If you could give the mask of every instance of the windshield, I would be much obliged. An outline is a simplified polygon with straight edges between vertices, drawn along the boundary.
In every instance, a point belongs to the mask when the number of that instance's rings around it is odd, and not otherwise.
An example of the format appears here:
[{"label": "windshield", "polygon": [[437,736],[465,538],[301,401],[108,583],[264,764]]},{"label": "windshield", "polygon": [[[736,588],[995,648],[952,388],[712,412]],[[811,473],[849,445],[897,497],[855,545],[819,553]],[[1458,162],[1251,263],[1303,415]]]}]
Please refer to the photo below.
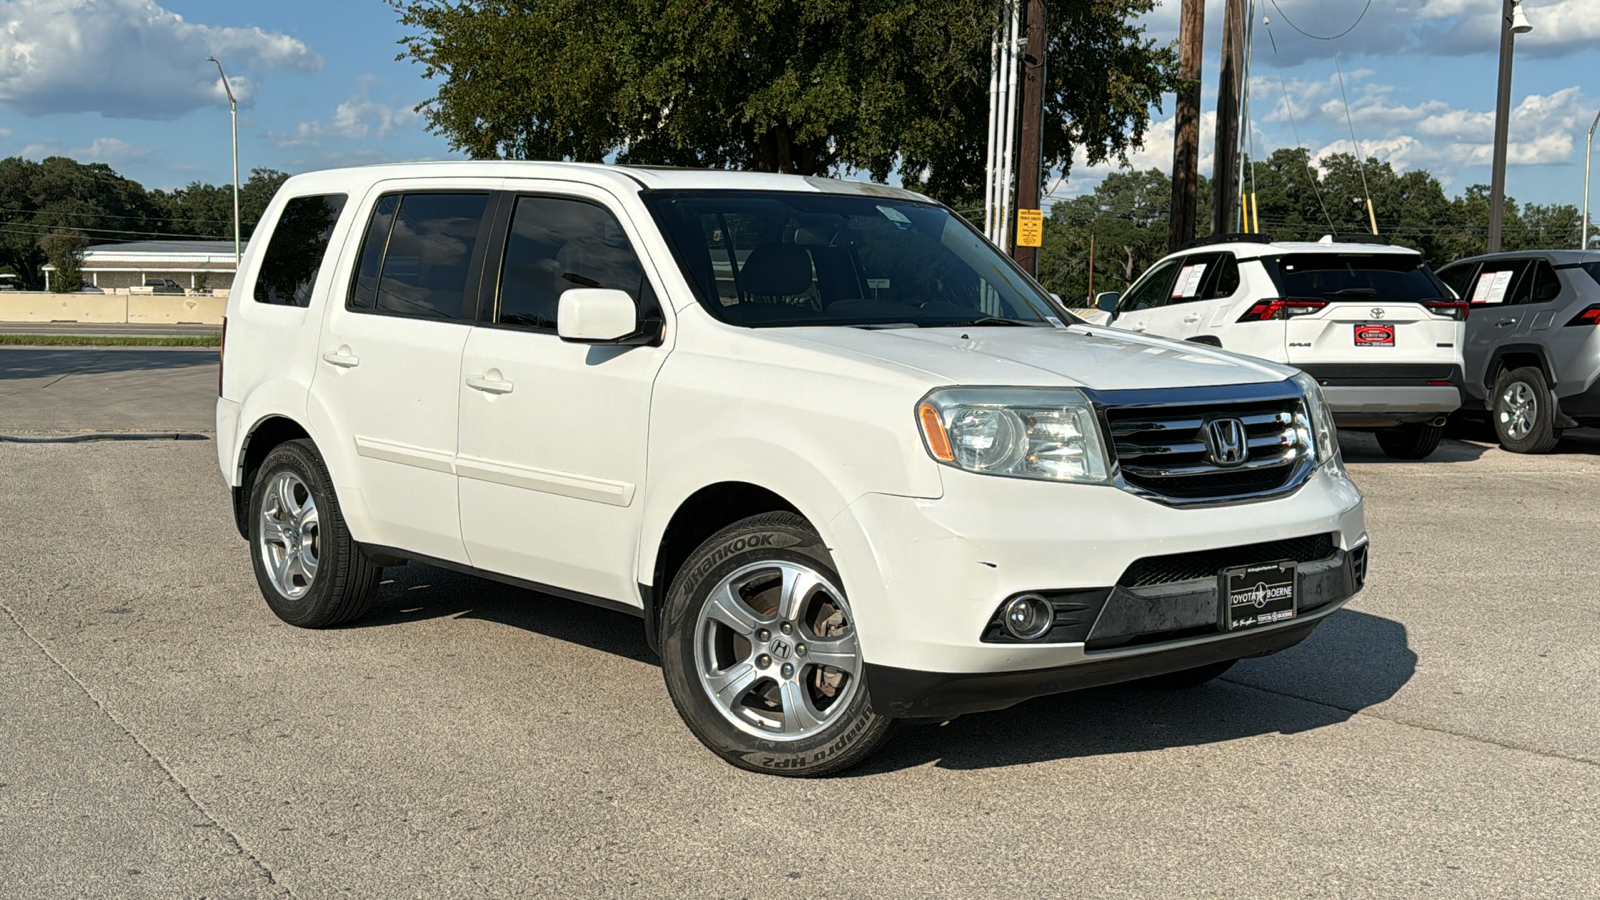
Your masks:
[{"label": "windshield", "polygon": [[1450,299],[1449,291],[1423,263],[1420,254],[1349,254],[1319,253],[1286,255],[1274,258],[1268,268],[1282,297],[1342,301],[1380,300],[1405,302]]},{"label": "windshield", "polygon": [[643,194],[701,304],[722,322],[749,327],[821,326],[918,327],[1046,325],[1063,317],[1035,285],[965,222],[940,205],[896,199],[823,193],[723,191],[652,191]]}]

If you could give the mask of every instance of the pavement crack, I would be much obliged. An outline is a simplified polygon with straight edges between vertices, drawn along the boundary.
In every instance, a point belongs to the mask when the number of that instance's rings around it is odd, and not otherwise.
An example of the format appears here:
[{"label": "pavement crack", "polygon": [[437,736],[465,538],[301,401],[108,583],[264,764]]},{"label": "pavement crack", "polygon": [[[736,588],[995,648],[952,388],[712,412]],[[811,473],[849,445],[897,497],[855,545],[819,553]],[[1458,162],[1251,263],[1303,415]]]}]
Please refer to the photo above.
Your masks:
[{"label": "pavement crack", "polygon": [[1479,743],[1569,762],[1600,768],[1600,760],[1566,754],[1533,745],[1483,737],[1426,724],[1346,706],[1285,691],[1262,687],[1228,678],[1221,678],[1220,681],[1239,687],[1341,711],[1353,716],[1362,716],[1397,725],[1449,736]]},{"label": "pavement crack", "polygon": [[219,821],[178,776],[143,740],[120,721],[74,672],[27,628],[8,604],[0,601],[0,608],[22,635],[26,638],[88,697],[102,715],[133,742],[170,780],[182,796],[203,817],[208,827],[216,827],[235,850],[263,874],[269,884],[291,898],[295,897],[293,890],[278,880],[270,868],[253,852],[246,847],[236,834]]}]

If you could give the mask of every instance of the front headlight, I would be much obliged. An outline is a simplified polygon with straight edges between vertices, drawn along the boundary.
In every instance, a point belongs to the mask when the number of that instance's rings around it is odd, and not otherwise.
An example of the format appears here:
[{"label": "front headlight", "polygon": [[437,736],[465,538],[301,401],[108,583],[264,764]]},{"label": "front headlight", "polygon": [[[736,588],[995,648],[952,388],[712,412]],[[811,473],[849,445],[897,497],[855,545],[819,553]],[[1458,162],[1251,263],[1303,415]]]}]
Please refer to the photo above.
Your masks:
[{"label": "front headlight", "polygon": [[1342,469],[1342,458],[1339,447],[1337,431],[1331,412],[1316,380],[1303,372],[1296,375],[1293,380],[1302,389],[1317,461],[1319,465],[1331,464],[1334,469]]},{"label": "front headlight", "polygon": [[1068,388],[949,388],[932,391],[919,405],[917,415],[928,452],[940,462],[978,473],[1071,482],[1109,484],[1109,461],[1092,406],[1081,391]]}]

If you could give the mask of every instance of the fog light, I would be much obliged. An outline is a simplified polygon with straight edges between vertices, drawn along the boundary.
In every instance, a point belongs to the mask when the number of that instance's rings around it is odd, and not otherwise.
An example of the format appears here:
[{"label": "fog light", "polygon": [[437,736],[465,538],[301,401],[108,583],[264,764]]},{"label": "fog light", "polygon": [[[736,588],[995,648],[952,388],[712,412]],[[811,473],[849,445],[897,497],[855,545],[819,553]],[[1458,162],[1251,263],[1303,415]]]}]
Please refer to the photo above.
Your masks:
[{"label": "fog light", "polygon": [[1029,593],[1020,595],[1008,601],[1003,607],[1001,619],[1003,627],[1010,636],[1020,640],[1035,640],[1045,635],[1053,627],[1054,609],[1051,603],[1041,595]]}]

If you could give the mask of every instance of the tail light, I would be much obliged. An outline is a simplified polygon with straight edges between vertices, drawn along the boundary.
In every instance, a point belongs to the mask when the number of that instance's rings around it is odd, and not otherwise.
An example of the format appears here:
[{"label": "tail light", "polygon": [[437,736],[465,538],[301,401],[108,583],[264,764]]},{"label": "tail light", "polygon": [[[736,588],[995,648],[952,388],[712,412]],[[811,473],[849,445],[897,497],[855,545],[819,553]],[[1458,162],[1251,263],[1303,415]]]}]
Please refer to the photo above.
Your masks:
[{"label": "tail light", "polygon": [[221,336],[219,342],[218,388],[218,397],[223,397],[223,366],[225,359],[225,351],[227,324],[227,320],[224,315],[222,322]]},{"label": "tail light", "polygon": [[1581,312],[1565,325],[1570,326],[1589,326],[1600,325],[1600,304],[1592,304]]},{"label": "tail light", "polygon": [[1468,302],[1455,300],[1442,300],[1438,301],[1426,301],[1421,304],[1436,316],[1462,321],[1468,318],[1470,307]]},{"label": "tail light", "polygon": [[1239,318],[1238,322],[1247,322],[1277,320],[1283,320],[1320,311],[1328,305],[1328,301],[1295,299],[1269,299],[1256,302]]}]

